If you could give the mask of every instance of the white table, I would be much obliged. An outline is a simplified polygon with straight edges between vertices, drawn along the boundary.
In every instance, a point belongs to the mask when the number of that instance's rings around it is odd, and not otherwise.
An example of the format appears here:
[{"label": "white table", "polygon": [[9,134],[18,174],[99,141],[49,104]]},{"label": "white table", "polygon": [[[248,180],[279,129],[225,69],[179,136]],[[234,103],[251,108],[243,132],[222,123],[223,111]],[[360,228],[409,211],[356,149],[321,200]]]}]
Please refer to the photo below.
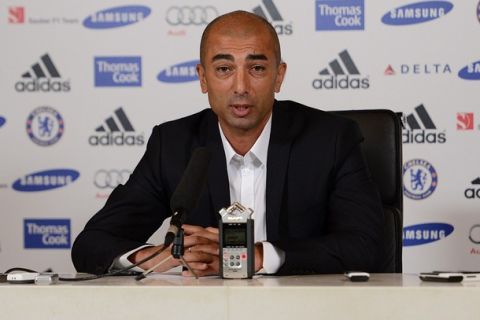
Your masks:
[{"label": "white table", "polygon": [[32,319],[36,320],[73,319],[89,320],[94,319],[190,319],[194,320],[211,319],[274,319],[303,320],[307,319],[346,320],[362,319],[403,320],[446,319],[450,320],[471,319],[480,320],[480,283],[429,283],[420,281],[416,275],[400,274],[372,274],[369,282],[357,283],[350,282],[340,275],[273,277],[261,277],[250,280],[224,280],[217,278],[202,278],[198,280],[178,276],[156,275],[138,282],[130,277],[115,277],[75,283],[61,283],[49,286],[0,284],[0,319]]}]

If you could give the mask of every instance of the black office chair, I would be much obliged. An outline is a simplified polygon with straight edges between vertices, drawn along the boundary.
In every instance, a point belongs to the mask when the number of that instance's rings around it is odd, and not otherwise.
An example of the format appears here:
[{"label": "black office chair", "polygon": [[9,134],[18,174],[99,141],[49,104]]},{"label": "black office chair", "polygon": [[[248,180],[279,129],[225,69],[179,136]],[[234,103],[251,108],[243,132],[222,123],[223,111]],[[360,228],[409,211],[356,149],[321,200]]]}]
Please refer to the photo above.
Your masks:
[{"label": "black office chair", "polygon": [[402,255],[403,207],[402,160],[402,130],[401,115],[397,114],[390,110],[349,110],[347,111],[334,111],[334,113],[351,119],[357,122],[362,132],[365,139],[362,145],[371,174],[374,181],[377,185],[379,190],[384,210],[386,223],[385,228],[386,236],[384,250],[385,248],[385,257],[383,265],[378,269],[382,272],[389,272],[402,273]]}]

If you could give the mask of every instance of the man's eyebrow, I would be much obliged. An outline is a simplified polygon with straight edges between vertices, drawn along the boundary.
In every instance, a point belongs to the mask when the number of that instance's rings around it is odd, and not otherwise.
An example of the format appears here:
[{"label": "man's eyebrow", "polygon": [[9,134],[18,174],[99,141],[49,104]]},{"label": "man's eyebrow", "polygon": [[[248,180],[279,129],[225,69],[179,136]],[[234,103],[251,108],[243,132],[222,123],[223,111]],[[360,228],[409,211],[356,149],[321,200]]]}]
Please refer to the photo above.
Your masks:
[{"label": "man's eyebrow", "polygon": [[246,59],[247,60],[268,60],[267,56],[263,54],[249,54]]},{"label": "man's eyebrow", "polygon": [[[212,58],[212,62],[219,60],[226,60],[233,61],[235,60],[232,54],[217,54]],[[248,56],[247,54],[246,60],[268,60],[267,56],[263,54],[249,54]]]},{"label": "man's eyebrow", "polygon": [[212,59],[212,62],[219,60],[227,60],[234,61],[234,57],[232,55],[228,54],[219,54],[215,55]]}]

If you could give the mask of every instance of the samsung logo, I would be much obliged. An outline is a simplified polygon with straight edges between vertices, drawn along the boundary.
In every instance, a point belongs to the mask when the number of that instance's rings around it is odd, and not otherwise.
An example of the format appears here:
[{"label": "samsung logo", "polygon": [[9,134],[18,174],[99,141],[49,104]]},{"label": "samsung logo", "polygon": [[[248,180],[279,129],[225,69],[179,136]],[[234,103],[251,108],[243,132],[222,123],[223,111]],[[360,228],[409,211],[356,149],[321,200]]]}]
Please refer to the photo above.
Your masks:
[{"label": "samsung logo", "polygon": [[95,13],[91,15],[84,19],[83,24],[86,28],[95,29],[104,29],[120,27],[125,26],[136,23],[141,21],[150,15],[151,11],[150,7],[134,5],[130,5],[128,6],[123,6],[106,9]]},{"label": "samsung logo", "polygon": [[468,80],[480,80],[480,60],[473,63],[469,64],[463,68],[458,72],[458,76],[463,79]]},{"label": "samsung logo", "polygon": [[71,225],[69,219],[24,219],[24,248],[29,249],[37,249],[46,248],[59,249],[63,248],[67,249],[71,247]]},{"label": "samsung logo", "polygon": [[444,223],[427,223],[423,224],[419,224],[406,227],[403,230],[403,246],[410,246],[421,245],[437,241],[442,239],[448,236],[453,232],[454,228],[452,225]]},{"label": "samsung logo", "polygon": [[162,82],[173,83],[177,83],[195,81],[199,79],[197,74],[196,67],[200,62],[199,60],[193,60],[174,65],[167,68],[167,69],[163,70],[158,74],[157,79]]},{"label": "samsung logo", "polygon": [[407,25],[421,23],[439,18],[449,13],[453,7],[452,3],[445,1],[423,1],[396,8],[385,14],[381,20],[384,24],[391,25]]},{"label": "samsung logo", "polygon": [[66,186],[74,182],[79,176],[79,172],[74,170],[68,169],[55,169],[53,170],[49,170],[32,173],[18,179],[12,184],[12,188],[17,191],[26,192],[31,192],[44,191],[58,188]]}]

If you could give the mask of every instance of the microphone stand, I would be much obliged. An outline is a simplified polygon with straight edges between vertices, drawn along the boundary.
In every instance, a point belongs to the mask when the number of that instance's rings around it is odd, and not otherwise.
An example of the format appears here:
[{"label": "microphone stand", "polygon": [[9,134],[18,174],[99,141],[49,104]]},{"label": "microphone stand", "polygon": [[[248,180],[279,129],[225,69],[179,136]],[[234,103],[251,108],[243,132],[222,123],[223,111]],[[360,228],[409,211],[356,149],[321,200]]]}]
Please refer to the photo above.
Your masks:
[{"label": "microphone stand", "polygon": [[[141,280],[145,278],[157,268],[164,263],[173,258],[179,259],[184,267],[185,267],[194,275],[197,280],[198,276],[195,272],[183,258],[184,252],[184,232],[183,228],[180,228],[174,238],[172,247],[171,251],[171,255],[161,261],[149,269],[145,271],[141,274],[136,276],[134,280]],[[163,246],[162,251],[168,247]]]},{"label": "microphone stand", "polygon": [[184,253],[184,232],[183,228],[180,228],[177,233],[173,242],[171,253],[174,258],[179,259],[182,263],[182,265],[186,267],[194,276],[198,280],[198,276],[195,272],[184,259],[183,257]]}]

